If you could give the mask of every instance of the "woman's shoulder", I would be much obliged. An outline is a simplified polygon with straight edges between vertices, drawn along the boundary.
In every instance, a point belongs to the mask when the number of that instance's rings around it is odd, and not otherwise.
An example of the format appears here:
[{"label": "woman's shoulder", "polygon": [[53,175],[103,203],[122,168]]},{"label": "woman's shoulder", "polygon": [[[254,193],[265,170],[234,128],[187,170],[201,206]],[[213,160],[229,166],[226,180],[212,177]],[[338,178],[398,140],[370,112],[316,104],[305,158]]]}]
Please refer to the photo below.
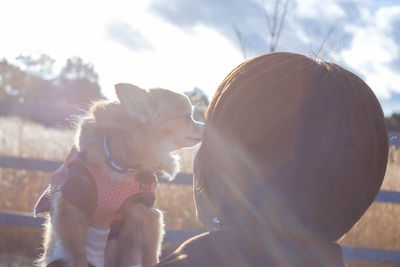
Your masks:
[{"label": "woman's shoulder", "polygon": [[198,235],[186,241],[172,254],[162,259],[160,263],[156,266],[163,267],[167,267],[206,266],[241,266],[248,265],[244,263],[254,262],[255,258],[250,249],[246,249],[234,233],[226,231],[217,231],[213,232],[209,232]]},{"label": "woman's shoulder", "polygon": [[[232,231],[215,231],[198,235],[186,241],[172,254],[162,259],[157,266],[162,267],[186,267],[190,266],[194,267],[207,266],[233,267],[237,266],[273,266],[282,265],[315,266],[331,266],[340,267],[345,266],[343,260],[342,249],[338,244],[332,243],[328,243],[321,245],[315,244],[315,246],[310,247],[290,239],[285,242],[281,239],[280,249],[279,253],[269,247],[257,246],[254,240],[247,240],[239,233]],[[275,248],[278,248],[275,243]]]}]

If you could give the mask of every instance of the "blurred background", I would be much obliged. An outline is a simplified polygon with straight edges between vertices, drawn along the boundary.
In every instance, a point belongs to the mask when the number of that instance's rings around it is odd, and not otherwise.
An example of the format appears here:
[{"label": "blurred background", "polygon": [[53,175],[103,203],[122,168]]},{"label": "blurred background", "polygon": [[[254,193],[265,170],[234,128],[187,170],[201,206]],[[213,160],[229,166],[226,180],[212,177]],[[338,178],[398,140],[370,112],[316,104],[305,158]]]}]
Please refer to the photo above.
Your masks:
[{"label": "blurred background", "polygon": [[[195,106],[195,119],[204,120],[204,112],[215,90],[226,75],[244,60],[272,51],[290,51],[334,62],[354,72],[367,82],[378,98],[386,116],[392,144],[399,144],[400,120],[400,1],[347,0],[201,0],[86,1],[14,0],[0,2],[0,211],[15,212],[31,212],[36,200],[49,182],[50,174],[44,171],[20,169],[4,163],[5,159],[20,158],[63,161],[73,143],[73,127],[76,116],[83,114],[92,101],[99,99],[116,100],[113,84],[121,82],[129,82],[144,88],[160,87],[187,94]],[[344,245],[375,249],[400,250],[400,205],[392,203],[375,202],[346,238],[341,241]],[[32,266],[32,259],[40,253],[41,229],[35,228],[0,225],[0,266]],[[161,184],[158,189],[157,206],[164,211],[168,228],[200,232],[201,226],[196,220],[191,187],[186,185],[169,185]],[[382,189],[400,192],[400,148],[391,145],[387,172]],[[179,151],[183,173],[191,173],[193,157],[197,148]],[[398,266],[393,264],[348,261],[348,266]],[[166,252],[176,245],[166,244]]]}]

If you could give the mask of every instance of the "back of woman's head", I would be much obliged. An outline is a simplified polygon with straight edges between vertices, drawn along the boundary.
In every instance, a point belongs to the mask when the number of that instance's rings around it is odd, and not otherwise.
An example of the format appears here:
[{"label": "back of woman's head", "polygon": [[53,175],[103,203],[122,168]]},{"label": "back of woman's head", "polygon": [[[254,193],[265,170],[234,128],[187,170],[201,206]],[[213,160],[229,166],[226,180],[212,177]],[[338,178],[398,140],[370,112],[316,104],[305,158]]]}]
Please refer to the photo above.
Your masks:
[{"label": "back of woman's head", "polygon": [[231,72],[220,85],[212,100],[206,115],[206,125],[203,142],[198,155],[198,182],[196,190],[203,190],[228,221],[245,232],[268,224],[284,231],[315,233],[324,238],[333,241],[345,234],[358,220],[375,198],[383,179],[386,168],[388,150],[386,126],[380,105],[370,88],[354,74],[334,64],[314,60],[301,55],[286,53],[273,53],[261,56],[243,63]]}]

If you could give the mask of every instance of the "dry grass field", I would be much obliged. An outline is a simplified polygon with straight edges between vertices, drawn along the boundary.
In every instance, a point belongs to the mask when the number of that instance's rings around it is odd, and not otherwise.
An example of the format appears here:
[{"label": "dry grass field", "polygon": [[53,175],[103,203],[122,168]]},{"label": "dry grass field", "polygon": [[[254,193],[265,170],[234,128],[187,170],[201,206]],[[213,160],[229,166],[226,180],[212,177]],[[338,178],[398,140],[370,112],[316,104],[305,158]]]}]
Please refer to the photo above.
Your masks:
[{"label": "dry grass field", "polygon": [[[0,155],[12,156],[63,161],[73,142],[73,134],[71,130],[50,129],[34,123],[17,118],[7,117],[0,117]],[[374,203],[354,228],[341,240],[341,244],[370,248],[400,250],[400,205],[385,203]],[[0,169],[0,210],[30,212],[40,194],[49,182],[49,173],[9,169]],[[201,226],[195,218],[195,211],[191,187],[180,185],[171,185],[161,184],[157,190],[157,206],[164,211],[168,228],[191,230],[195,231],[200,230]],[[41,229],[35,229],[4,226],[0,226],[0,266],[32,266],[32,259],[39,253]],[[382,189],[400,191],[400,150],[392,147],[386,177]],[[181,159],[182,171],[191,172],[195,148],[179,152]],[[394,266],[392,265],[348,262],[348,266]]]}]

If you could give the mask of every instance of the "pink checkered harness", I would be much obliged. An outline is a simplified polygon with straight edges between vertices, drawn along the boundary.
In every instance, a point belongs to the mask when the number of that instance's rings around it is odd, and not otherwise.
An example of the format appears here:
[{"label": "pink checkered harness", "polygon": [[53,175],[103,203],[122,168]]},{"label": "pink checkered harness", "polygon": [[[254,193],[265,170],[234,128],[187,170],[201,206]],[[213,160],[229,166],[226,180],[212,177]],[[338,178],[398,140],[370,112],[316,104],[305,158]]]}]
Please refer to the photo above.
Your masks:
[{"label": "pink checkered harness", "polygon": [[[98,219],[107,220],[110,225],[112,221],[120,219],[119,210],[121,206],[128,198],[134,201],[140,201],[144,199],[150,199],[149,207],[154,204],[156,182],[147,183],[143,183],[136,180],[132,180],[127,182],[114,182],[106,176],[98,169],[81,159],[79,155],[79,151],[73,147],[66,160],[52,175],[52,183],[41,196],[35,207],[35,214],[50,211],[50,190],[54,190],[52,187],[56,187],[55,190],[60,191],[64,194],[63,187],[67,179],[72,179],[65,174],[66,170],[73,164],[77,164],[83,167],[87,171],[83,171],[88,175],[77,175],[85,179],[89,176],[91,181],[78,181],[78,187],[81,182],[85,182],[84,185],[95,186],[96,197],[95,208],[91,208],[90,217],[94,220]],[[81,190],[82,188],[74,188],[68,190],[69,193],[75,190]],[[69,198],[73,203],[77,200],[73,196]],[[85,200],[78,200],[78,203],[86,204]],[[66,188],[71,187],[69,184]]]}]

